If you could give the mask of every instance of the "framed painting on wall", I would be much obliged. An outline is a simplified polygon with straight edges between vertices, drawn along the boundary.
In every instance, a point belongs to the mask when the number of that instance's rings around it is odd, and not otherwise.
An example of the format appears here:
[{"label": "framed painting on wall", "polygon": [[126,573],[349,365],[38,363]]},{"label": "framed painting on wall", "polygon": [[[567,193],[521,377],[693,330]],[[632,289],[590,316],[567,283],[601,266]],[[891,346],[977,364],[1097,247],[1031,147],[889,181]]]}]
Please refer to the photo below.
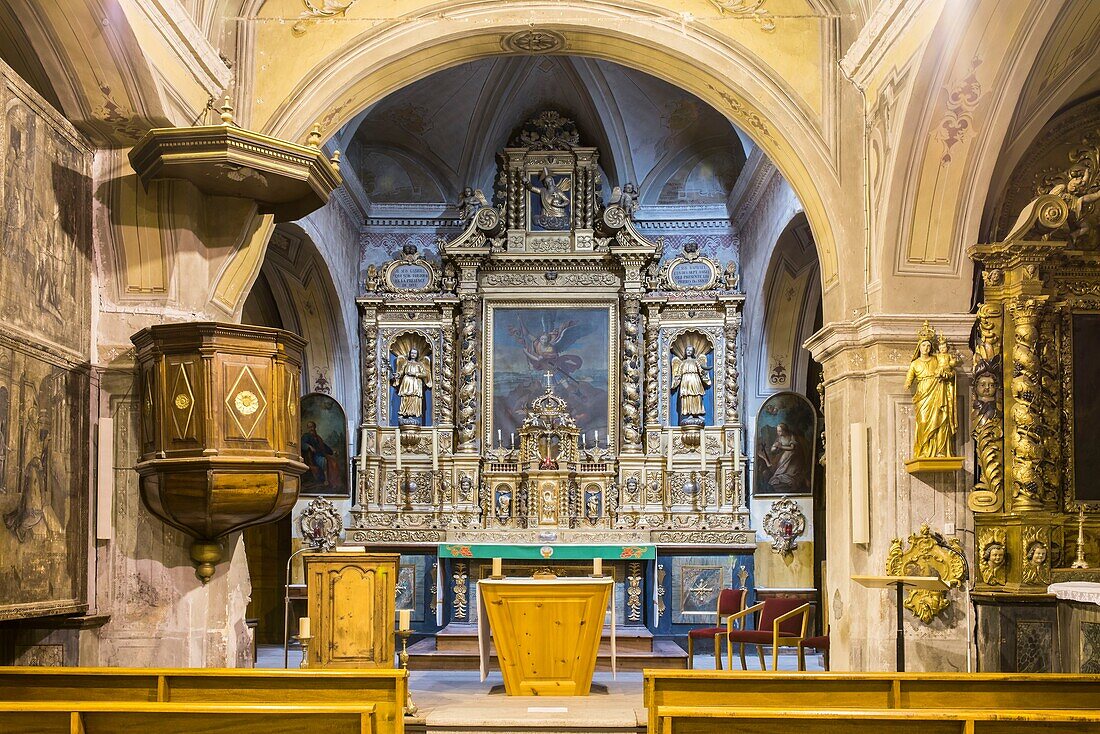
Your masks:
[{"label": "framed painting on wall", "polygon": [[344,411],[337,400],[324,393],[311,393],[301,397],[301,442],[302,460],[308,467],[306,473],[302,476],[300,494],[315,496],[319,495],[348,497],[350,493],[347,424]]},{"label": "framed painting on wall", "polygon": [[614,423],[617,383],[617,352],[611,349],[616,342],[617,310],[614,304],[562,307],[547,302],[528,305],[488,305],[487,330],[490,335],[486,358],[485,405],[490,406],[485,438],[489,444],[498,439],[506,446],[524,421],[528,407],[534,399],[546,391],[548,377],[555,394],[565,400],[581,432],[591,447],[598,434],[601,447],[609,440],[614,441]]},{"label": "framed painting on wall", "polygon": [[792,392],[780,392],[769,397],[761,407],[757,416],[754,455],[755,466],[753,492],[755,496],[778,495],[806,495],[812,492],[815,464],[815,451],[817,432],[817,411],[805,396]]}]

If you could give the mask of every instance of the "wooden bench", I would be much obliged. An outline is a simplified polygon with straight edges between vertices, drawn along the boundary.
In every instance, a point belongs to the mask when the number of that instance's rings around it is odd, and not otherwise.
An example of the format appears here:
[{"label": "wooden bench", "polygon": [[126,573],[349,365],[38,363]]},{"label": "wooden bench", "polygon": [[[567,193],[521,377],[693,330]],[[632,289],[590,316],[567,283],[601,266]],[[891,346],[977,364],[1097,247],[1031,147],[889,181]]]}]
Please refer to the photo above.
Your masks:
[{"label": "wooden bench", "polygon": [[368,704],[274,704],[238,703],[180,703],[113,701],[62,702],[58,701],[0,701],[0,731],[16,734],[218,734],[303,734],[375,734],[375,706]]},{"label": "wooden bench", "polygon": [[941,709],[825,709],[700,706],[658,706],[655,712],[659,734],[807,734],[848,734],[855,731],[865,731],[880,734],[1027,734],[1062,732],[1089,734],[1100,732],[1100,710],[1062,711],[1041,710]]},{"label": "wooden bench", "polygon": [[[0,668],[0,702],[101,702],[113,704],[263,704],[314,706],[346,705],[372,707],[373,731],[379,734],[404,734],[404,709],[407,693],[407,671],[398,669],[325,670],[185,669],[61,668]],[[312,724],[308,729],[298,729],[313,734],[317,731]],[[266,727],[260,731],[271,734]]]},{"label": "wooden bench", "polygon": [[[742,719],[741,714],[733,715],[732,711],[770,711],[774,721],[796,712],[796,718],[812,720],[822,711],[839,711],[848,716],[860,711],[884,712],[942,711],[949,710],[984,711],[990,714],[1040,711],[1057,715],[1076,711],[1087,718],[1100,709],[1100,676],[1060,675],[933,673],[767,673],[754,672],[646,670],[644,696],[649,715],[649,734],[659,733],[666,724],[658,722],[658,712],[694,711],[693,720],[703,720],[713,714],[725,719]],[[711,728],[687,727],[683,731],[727,731],[713,722]],[[802,722],[802,728],[815,732],[833,730]],[[996,729],[975,720],[973,730],[991,731]],[[1034,721],[1029,731],[1043,730]],[[921,729],[922,734],[932,734],[932,730]]]}]

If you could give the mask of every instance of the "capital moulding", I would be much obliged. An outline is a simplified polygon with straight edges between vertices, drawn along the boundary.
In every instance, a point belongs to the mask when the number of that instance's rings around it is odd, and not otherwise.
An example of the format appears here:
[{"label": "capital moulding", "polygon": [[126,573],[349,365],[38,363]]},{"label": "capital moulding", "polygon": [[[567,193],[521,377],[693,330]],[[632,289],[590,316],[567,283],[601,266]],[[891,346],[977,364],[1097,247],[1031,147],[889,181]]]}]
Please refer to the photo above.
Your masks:
[{"label": "capital moulding", "polygon": [[[274,215],[276,222],[295,221],[322,207],[342,181],[336,162],[327,159],[319,144],[301,145],[231,125],[231,109],[223,108],[223,120],[228,115],[228,123],[220,125],[151,129],[143,136],[129,153],[130,163],[144,185],[167,179],[186,179],[206,195],[238,197],[256,201],[261,213]],[[310,141],[319,143],[319,132],[315,129]]]},{"label": "capital moulding", "polygon": [[834,358],[846,351],[881,344],[895,346],[907,353],[912,349],[912,335],[924,321],[934,318],[939,326],[939,331],[954,343],[966,343],[973,327],[973,314],[867,314],[848,321],[830,322],[804,342],[803,347],[810,351],[815,361],[824,362]]}]

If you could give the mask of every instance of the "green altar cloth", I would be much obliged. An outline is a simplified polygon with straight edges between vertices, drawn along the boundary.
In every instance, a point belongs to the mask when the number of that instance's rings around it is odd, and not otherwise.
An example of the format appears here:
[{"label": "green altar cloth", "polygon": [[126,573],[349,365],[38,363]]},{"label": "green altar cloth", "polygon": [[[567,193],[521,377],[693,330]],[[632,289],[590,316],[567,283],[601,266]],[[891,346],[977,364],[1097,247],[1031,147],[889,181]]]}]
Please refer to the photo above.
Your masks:
[{"label": "green altar cloth", "polygon": [[477,544],[439,544],[438,549],[438,558],[490,559],[495,558],[512,559],[559,560],[590,560],[596,558],[607,560],[652,560],[656,558],[656,545],[592,545],[538,544]]}]

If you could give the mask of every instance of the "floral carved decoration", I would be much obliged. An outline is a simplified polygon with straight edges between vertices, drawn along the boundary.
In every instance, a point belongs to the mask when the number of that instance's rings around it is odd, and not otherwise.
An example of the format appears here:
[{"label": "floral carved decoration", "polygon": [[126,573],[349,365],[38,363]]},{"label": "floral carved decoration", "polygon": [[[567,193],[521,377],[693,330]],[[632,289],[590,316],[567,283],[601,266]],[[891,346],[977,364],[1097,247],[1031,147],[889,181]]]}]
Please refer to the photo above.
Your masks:
[{"label": "floral carved decoration", "polygon": [[[942,534],[933,531],[925,524],[908,538],[909,548],[904,550],[901,538],[894,538],[886,562],[886,574],[893,576],[937,576],[950,588],[956,587],[966,576],[967,566],[962,547],[957,538],[945,539]],[[950,606],[946,590],[940,591],[920,589],[911,589],[903,605],[926,624],[931,623],[932,619]]]}]

